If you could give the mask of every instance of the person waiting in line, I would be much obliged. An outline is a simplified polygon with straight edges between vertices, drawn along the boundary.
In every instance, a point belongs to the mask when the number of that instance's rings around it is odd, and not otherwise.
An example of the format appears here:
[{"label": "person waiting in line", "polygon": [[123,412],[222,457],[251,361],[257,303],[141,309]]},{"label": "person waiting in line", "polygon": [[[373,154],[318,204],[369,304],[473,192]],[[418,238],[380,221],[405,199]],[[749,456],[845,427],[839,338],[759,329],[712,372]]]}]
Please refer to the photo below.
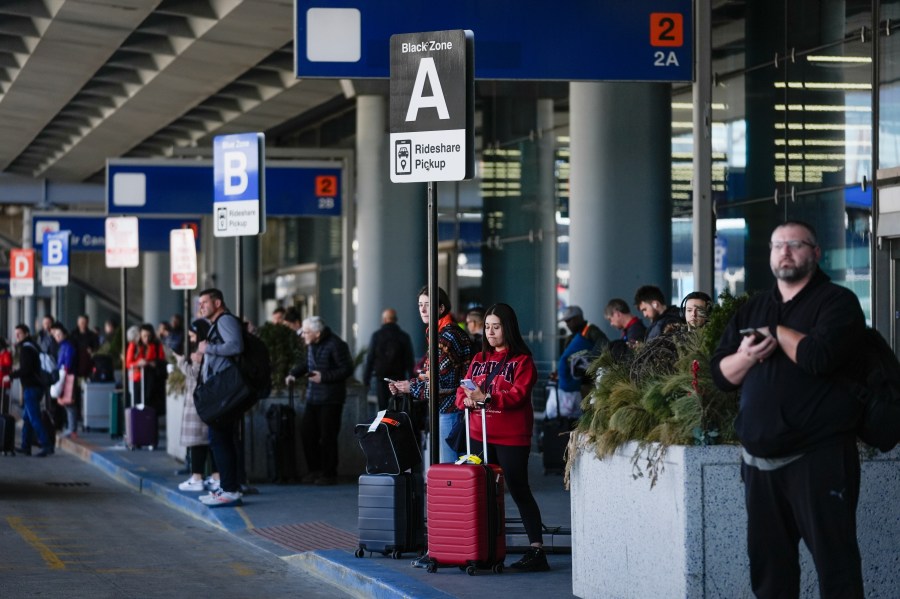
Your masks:
[{"label": "person waiting in line", "polygon": [[[534,415],[532,405],[532,390],[537,379],[537,371],[529,348],[522,337],[516,314],[512,307],[501,302],[488,308],[485,317],[485,335],[481,352],[477,353],[470,364],[466,377],[475,383],[477,389],[471,390],[459,385],[456,394],[456,404],[460,409],[468,408],[473,454],[483,453],[486,462],[499,465],[503,470],[507,487],[518,509],[531,546],[522,558],[510,566],[514,569],[533,572],[550,570],[543,547],[542,520],[539,507],[531,491],[528,478],[528,462],[531,450]],[[483,403],[487,429],[486,439],[482,430],[481,415],[476,411]]]},{"label": "person waiting in line", "polygon": [[[57,366],[60,371],[59,389],[64,390],[65,386],[65,380],[67,375],[76,373],[77,354],[76,349],[68,337],[68,332],[63,324],[59,322],[54,322],[50,329],[57,345]],[[62,437],[71,437],[76,435],[77,426],[78,402],[79,398],[73,389],[72,395],[64,399],[60,396],[58,400],[65,410],[67,418],[66,427],[62,433]]]},{"label": "person waiting in line", "polygon": [[607,304],[604,311],[604,316],[611,326],[622,332],[620,339],[626,343],[630,348],[643,341],[646,335],[647,329],[639,318],[631,313],[628,305],[626,301],[620,298],[613,298]]},{"label": "person waiting in line", "polygon": [[306,359],[291,371],[284,381],[290,387],[298,377],[307,377],[306,406],[301,423],[300,433],[309,471],[301,481],[322,486],[337,484],[338,450],[338,437],[346,394],[346,380],[352,375],[354,367],[348,345],[316,315],[302,320],[301,331],[307,350]]},{"label": "person waiting in line", "polygon": [[[447,444],[446,439],[460,414],[455,404],[455,390],[466,371],[475,351],[475,347],[469,335],[455,322],[449,298],[443,289],[438,289],[438,361],[437,368],[439,381],[438,392],[439,417],[438,424],[439,433],[440,463],[454,463],[458,457],[455,451]],[[428,375],[429,367],[428,352],[422,363],[422,374],[408,380],[396,381],[389,385],[392,394],[409,393],[416,401],[428,401]],[[420,316],[424,324],[429,325],[430,305],[428,286],[424,286],[418,293],[418,307]],[[426,336],[431,332],[426,329]]]},{"label": "person waiting in line", "polygon": [[160,415],[160,403],[164,403],[164,380],[163,384],[163,402],[159,401],[158,392],[159,388],[158,383],[157,369],[165,358],[163,346],[156,338],[153,326],[147,322],[139,327],[139,336],[137,341],[129,343],[126,353],[126,366],[129,370],[133,389],[134,405],[144,402],[157,410]]},{"label": "person waiting in line", "polygon": [[204,474],[207,458],[212,458],[209,445],[209,427],[200,419],[194,404],[193,395],[198,383],[202,360],[202,356],[196,352],[199,343],[207,340],[210,323],[201,318],[192,322],[189,330],[190,354],[186,356],[179,351],[173,350],[177,358],[176,366],[185,375],[185,386],[181,428],[181,444],[188,448],[188,463],[191,473],[191,477],[178,485],[179,490],[199,492],[204,490],[215,492],[220,486],[220,476],[215,467],[215,460],[211,459],[212,475],[204,481]]},{"label": "person waiting in line", "polygon": [[650,341],[667,332],[669,325],[684,323],[678,308],[674,306],[668,306],[662,291],[657,286],[643,285],[635,292],[634,303],[643,316],[651,321],[651,325],[644,340]]},{"label": "person waiting in line", "polygon": [[[562,313],[560,321],[564,322],[570,334],[565,341],[565,345],[558,362],[555,377],[558,381],[558,399],[561,416],[575,417],[580,415],[581,398],[590,391],[590,379],[585,375],[591,362],[598,357],[609,344],[608,338],[597,326],[588,322],[584,317],[582,309],[576,305],[570,305]],[[551,373],[552,381],[555,373]]]},{"label": "person waiting in line", "polygon": [[19,379],[22,387],[23,413],[22,440],[20,448],[16,451],[25,455],[31,455],[31,434],[35,434],[41,449],[35,457],[45,457],[55,452],[47,432],[43,427],[41,419],[40,402],[44,392],[44,388],[40,379],[40,350],[29,338],[30,332],[26,324],[18,324],[15,329],[19,360],[18,368],[14,370],[3,379],[4,384],[11,379]]},{"label": "person waiting in line", "polygon": [[694,291],[685,296],[682,302],[682,316],[690,329],[702,328],[708,321],[709,314],[713,305],[712,298],[704,292],[700,291]]},{"label": "person waiting in line", "polygon": [[[391,394],[385,379],[397,380],[406,378],[412,375],[414,362],[412,342],[410,336],[397,325],[397,312],[392,308],[387,308],[382,313],[382,326],[372,334],[365,362],[363,381],[366,385],[374,384],[377,391],[378,410],[386,410]],[[372,378],[374,374],[375,380],[373,384]]]},{"label": "person waiting in line", "polygon": [[[243,352],[244,347],[240,321],[230,313],[225,304],[221,290],[214,288],[202,290],[199,296],[199,315],[211,324],[205,341],[198,341],[197,350],[191,356],[192,361],[202,361],[200,380],[205,381],[232,365],[233,360]],[[234,507],[242,504],[239,456],[236,447],[239,436],[239,427],[240,419],[235,419],[210,425],[210,447],[221,476],[219,488],[199,497],[201,503],[213,507]]]},{"label": "person waiting in line", "polygon": [[468,310],[465,318],[466,328],[474,343],[476,348],[481,347],[483,339],[484,321],[484,308],[479,305]]}]

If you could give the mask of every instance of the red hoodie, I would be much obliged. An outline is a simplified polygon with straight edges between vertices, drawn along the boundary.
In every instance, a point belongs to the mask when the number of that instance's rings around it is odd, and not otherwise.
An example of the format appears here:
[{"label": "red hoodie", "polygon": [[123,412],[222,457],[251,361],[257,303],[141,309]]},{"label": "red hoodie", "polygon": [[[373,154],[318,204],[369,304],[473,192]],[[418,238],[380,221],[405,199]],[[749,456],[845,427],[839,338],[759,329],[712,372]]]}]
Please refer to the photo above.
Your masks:
[{"label": "red hoodie", "polygon": [[[502,370],[495,375],[487,392],[491,395],[491,401],[487,409],[486,417],[489,443],[512,446],[530,446],[532,441],[534,415],[532,405],[532,389],[536,381],[537,375],[533,359],[528,355],[509,356]],[[489,352],[486,357],[482,351],[476,354],[469,367],[467,377],[481,387],[487,377],[502,361],[506,350]],[[481,414],[473,409],[470,413],[470,427],[471,435],[474,440],[482,441]],[[460,409],[464,409],[465,391],[460,387],[457,391],[456,404]]]}]

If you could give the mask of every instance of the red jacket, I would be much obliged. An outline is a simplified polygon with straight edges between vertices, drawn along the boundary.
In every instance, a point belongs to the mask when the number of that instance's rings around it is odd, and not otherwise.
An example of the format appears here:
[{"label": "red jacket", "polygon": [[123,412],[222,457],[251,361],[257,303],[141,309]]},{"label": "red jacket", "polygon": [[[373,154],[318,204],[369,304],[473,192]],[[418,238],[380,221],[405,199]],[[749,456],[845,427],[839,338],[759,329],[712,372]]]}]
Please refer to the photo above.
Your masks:
[{"label": "red jacket", "polygon": [[137,343],[129,343],[126,354],[126,367],[131,370],[131,380],[135,382],[140,382],[141,378],[141,370],[137,363],[142,359],[146,361],[148,368],[153,367],[156,361],[165,359],[165,354],[162,345],[157,341],[152,341],[149,346]]},{"label": "red jacket", "polygon": [[[488,433],[488,442],[492,444],[514,446],[530,446],[532,441],[534,415],[532,404],[532,390],[537,378],[537,372],[531,356],[527,355],[510,356],[500,372],[495,375],[487,392],[491,395],[491,401],[487,409],[486,418]],[[486,378],[503,359],[505,352],[477,353],[469,366],[467,377],[473,380],[477,385],[482,386]],[[482,441],[481,415],[476,409],[470,412],[470,430],[473,440]],[[456,406],[464,410],[465,391],[460,387],[457,391]]]}]

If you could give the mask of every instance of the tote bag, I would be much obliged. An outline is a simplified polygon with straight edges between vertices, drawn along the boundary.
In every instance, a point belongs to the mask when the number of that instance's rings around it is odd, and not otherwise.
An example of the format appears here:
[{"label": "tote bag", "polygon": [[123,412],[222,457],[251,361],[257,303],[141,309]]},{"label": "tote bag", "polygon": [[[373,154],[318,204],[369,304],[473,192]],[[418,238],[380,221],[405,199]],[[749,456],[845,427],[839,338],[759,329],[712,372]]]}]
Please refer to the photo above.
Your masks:
[{"label": "tote bag", "polygon": [[223,370],[216,373],[199,385],[194,392],[194,401],[197,412],[201,420],[208,425],[219,425],[231,422],[241,417],[246,410],[253,405],[256,396],[247,386],[239,369],[235,365],[231,364]]}]

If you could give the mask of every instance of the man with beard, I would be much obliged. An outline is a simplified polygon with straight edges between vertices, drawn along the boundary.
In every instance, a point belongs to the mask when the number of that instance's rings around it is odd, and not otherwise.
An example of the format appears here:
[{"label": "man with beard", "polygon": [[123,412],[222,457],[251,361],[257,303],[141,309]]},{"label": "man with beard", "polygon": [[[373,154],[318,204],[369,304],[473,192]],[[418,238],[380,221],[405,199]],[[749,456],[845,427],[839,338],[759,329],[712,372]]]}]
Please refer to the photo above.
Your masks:
[{"label": "man with beard", "polygon": [[835,378],[855,370],[854,354],[862,338],[866,322],[858,300],[852,292],[831,282],[817,266],[822,254],[813,228],[804,222],[788,221],[773,230],[770,243],[770,265],[777,282],[771,291],[754,295],[738,310],[727,327],[710,363],[715,384],[725,390],[741,389],[739,414],[734,424],[743,447],[742,475],[748,519],[747,537],[752,590],[759,598],[799,596],[800,576],[798,545],[802,537],[814,559],[822,597],[863,598],[863,586],[856,528],[856,511],[861,479],[855,432],[861,409],[854,396]]},{"label": "man with beard", "polygon": [[650,285],[644,285],[635,292],[634,303],[643,316],[651,321],[650,326],[647,331],[645,341],[649,341],[667,332],[666,328],[671,324],[680,324],[684,322],[677,306],[668,306],[660,288]]}]

